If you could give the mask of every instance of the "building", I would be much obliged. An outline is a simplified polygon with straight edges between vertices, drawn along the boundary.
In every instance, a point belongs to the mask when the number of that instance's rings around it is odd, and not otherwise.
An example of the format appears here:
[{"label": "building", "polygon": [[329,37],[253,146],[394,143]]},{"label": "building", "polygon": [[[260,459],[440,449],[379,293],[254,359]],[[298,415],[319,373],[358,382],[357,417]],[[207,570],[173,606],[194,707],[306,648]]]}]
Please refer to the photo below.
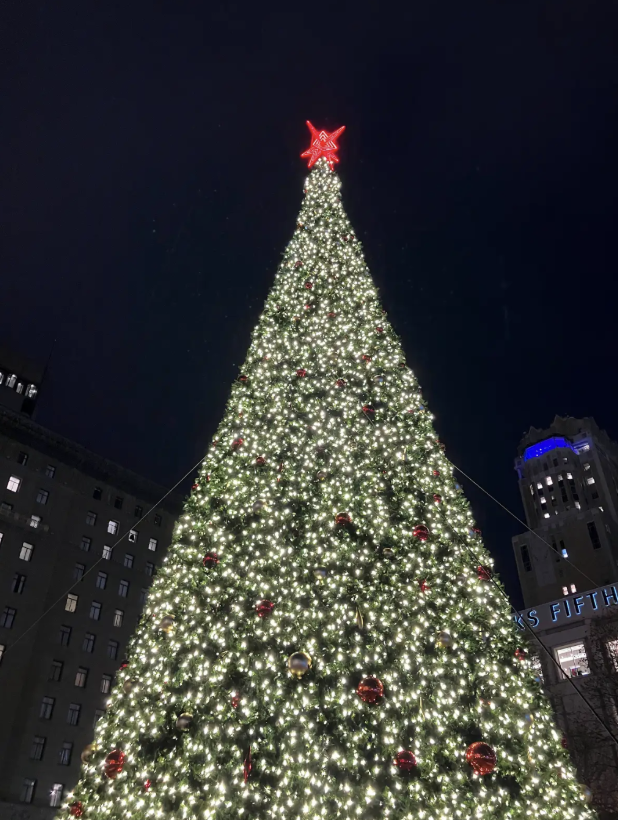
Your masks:
[{"label": "building", "polygon": [[581,779],[590,789],[592,801],[602,820],[618,819],[618,745],[602,724],[618,737],[618,446],[592,419],[556,418],[547,430],[531,429],[522,440],[515,464],[529,531],[512,538],[526,608],[517,619],[519,628],[531,640],[533,661],[553,705],[558,722]]},{"label": "building", "polygon": [[[104,710],[108,693],[140,614],[153,575],[171,541],[174,522],[182,506],[175,496],[150,512],[166,490],[35,423],[29,416],[32,406],[11,408],[0,408],[0,819],[50,818],[66,793],[77,782],[82,750],[92,741],[94,725]],[[6,370],[0,386],[0,403],[7,394],[15,405],[17,391],[6,383]]]}]

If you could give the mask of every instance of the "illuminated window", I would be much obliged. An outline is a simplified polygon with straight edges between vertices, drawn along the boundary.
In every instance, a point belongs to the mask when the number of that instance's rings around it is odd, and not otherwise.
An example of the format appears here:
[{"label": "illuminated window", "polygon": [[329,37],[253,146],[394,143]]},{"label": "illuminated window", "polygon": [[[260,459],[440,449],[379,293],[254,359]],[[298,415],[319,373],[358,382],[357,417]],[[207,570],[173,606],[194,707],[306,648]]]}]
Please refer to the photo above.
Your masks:
[{"label": "illuminated window", "polygon": [[137,541],[138,536],[138,532],[134,530],[130,530],[129,533],[128,540],[133,543],[136,543]]},{"label": "illuminated window", "polygon": [[114,520],[109,520],[107,528],[107,532],[113,535],[117,534],[119,526],[119,522]]},{"label": "illuminated window", "polygon": [[546,482],[547,486],[552,486],[553,484],[553,480],[551,476],[547,476],[546,478]]},{"label": "illuminated window", "polygon": [[27,388],[26,394],[28,398],[35,398],[38,392],[37,387],[33,384],[29,384]]},{"label": "illuminated window", "polygon": [[148,549],[151,551],[156,551],[158,543],[157,539],[153,538],[150,538],[149,541]]},{"label": "illuminated window", "polygon": [[569,472],[565,475],[567,475],[567,480],[573,480],[573,478],[572,473]]},{"label": "illuminated window", "polygon": [[78,596],[69,592],[65,604],[65,611],[70,612],[75,612],[77,608],[78,600]]},{"label": "illuminated window", "polygon": [[15,374],[11,374],[7,379],[6,384],[7,387],[12,388],[14,387],[16,382],[17,378]]},{"label": "illuminated window", "polygon": [[79,688],[85,688],[87,680],[88,673],[88,669],[82,667],[78,667],[74,681],[74,685]]},{"label": "illuminated window", "polygon": [[587,471],[591,469],[591,464],[589,463],[584,463],[584,470]]},{"label": "illuminated window", "polygon": [[595,480],[594,476],[588,476],[586,479],[586,483],[589,485],[591,485],[595,484]]},{"label": "illuminated window", "polygon": [[38,528],[42,520],[40,516],[35,515],[31,515],[30,518],[29,522],[29,526],[36,529]]},{"label": "illuminated window", "polygon": [[607,641],[606,646],[608,653],[614,669],[614,671],[618,672],[618,639],[615,639]]},{"label": "illuminated window", "polygon": [[585,647],[583,641],[580,641],[555,648],[555,655],[565,677],[578,677],[590,674],[590,671]]},{"label": "illuminated window", "polygon": [[123,623],[124,611],[120,609],[116,609],[114,614],[113,623],[113,627],[121,627]]},{"label": "illuminated window", "polygon": [[21,484],[21,479],[15,476],[11,476],[7,484],[7,488],[9,491],[17,493],[19,491]]},{"label": "illuminated window", "polygon": [[577,509],[581,509],[581,505],[579,501],[575,500],[574,503],[575,508]]},{"label": "illuminated window", "polygon": [[50,792],[49,807],[59,807],[62,803],[64,788],[64,784],[54,783]]},{"label": "illuminated window", "polygon": [[533,484],[530,484],[529,486],[531,494],[532,495],[534,495],[534,488]]},{"label": "illuminated window", "polygon": [[537,489],[542,489],[543,487],[543,486],[542,482],[537,482]]},{"label": "illuminated window", "polygon": [[544,505],[547,503],[547,499],[544,497],[543,496],[540,500],[541,504]]},{"label": "illuminated window", "polygon": [[562,548],[561,551],[561,553],[564,558],[568,558],[568,553],[566,549],[567,548]]},{"label": "illuminated window", "polygon": [[571,593],[575,593],[577,591],[576,586],[575,584],[571,584],[570,587],[570,591]]},{"label": "illuminated window", "polygon": [[112,679],[111,675],[105,674],[102,677],[100,685],[100,692],[104,694],[108,694],[110,692]]},{"label": "illuminated window", "polygon": [[562,590],[563,595],[568,595],[568,587],[564,586],[563,585]]},{"label": "illuminated window", "polygon": [[22,786],[20,794],[20,801],[24,803],[32,803],[35,791],[36,784],[36,780],[27,778],[22,781]]},{"label": "illuminated window", "polygon": [[544,514],[544,518],[548,518],[550,517],[550,513],[549,512],[545,512]]},{"label": "illuminated window", "polygon": [[19,558],[25,561],[29,561],[32,559],[33,549],[34,549],[33,545],[26,542],[24,542],[21,548]]},{"label": "illuminated window", "polygon": [[103,548],[102,557],[103,559],[110,560],[112,556],[113,547],[106,545]]}]

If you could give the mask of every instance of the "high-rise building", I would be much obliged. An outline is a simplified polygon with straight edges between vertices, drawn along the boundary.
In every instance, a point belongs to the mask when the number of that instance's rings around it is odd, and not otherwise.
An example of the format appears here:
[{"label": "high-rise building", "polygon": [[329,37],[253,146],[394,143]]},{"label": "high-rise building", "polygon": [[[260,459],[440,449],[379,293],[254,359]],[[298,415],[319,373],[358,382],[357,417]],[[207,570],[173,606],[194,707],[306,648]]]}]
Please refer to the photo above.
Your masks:
[{"label": "high-rise building", "polygon": [[550,427],[542,430],[533,428],[523,437],[515,464],[527,522],[531,530],[515,537],[513,543],[525,604],[531,606],[583,590],[606,585],[618,577],[618,447],[592,418],[577,419],[556,417]]},{"label": "high-rise building", "polygon": [[32,406],[18,401],[36,381],[22,380],[22,393],[9,384],[5,372],[0,388],[0,818],[50,818],[78,777],[81,753],[92,741],[94,724],[103,713],[114,678],[139,617],[154,574],[171,540],[173,525],[180,508],[178,498],[170,498],[143,518],[166,492],[161,487],[105,459],[35,423],[30,417]]}]

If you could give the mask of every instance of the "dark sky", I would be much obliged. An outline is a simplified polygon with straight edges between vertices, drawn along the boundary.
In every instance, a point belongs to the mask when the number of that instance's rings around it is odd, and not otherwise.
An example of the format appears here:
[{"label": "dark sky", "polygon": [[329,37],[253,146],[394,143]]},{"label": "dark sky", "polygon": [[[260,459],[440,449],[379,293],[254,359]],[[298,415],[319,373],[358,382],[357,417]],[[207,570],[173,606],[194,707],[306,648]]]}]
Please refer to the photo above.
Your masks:
[{"label": "dark sky", "polygon": [[[0,337],[25,354],[44,360],[57,338],[38,421],[168,486],[198,460],[214,432],[301,204],[308,117],[319,127],[348,126],[340,141],[344,202],[392,320],[433,412],[448,456],[520,515],[513,460],[521,435],[530,425],[545,426],[558,414],[592,415],[616,437],[616,190],[618,186],[618,6],[611,0],[529,0],[462,2],[271,4],[228,2],[34,2],[6,0],[0,22],[0,269],[2,273]],[[509,537],[521,528],[490,501],[469,491],[480,526],[513,594],[517,587]]]}]

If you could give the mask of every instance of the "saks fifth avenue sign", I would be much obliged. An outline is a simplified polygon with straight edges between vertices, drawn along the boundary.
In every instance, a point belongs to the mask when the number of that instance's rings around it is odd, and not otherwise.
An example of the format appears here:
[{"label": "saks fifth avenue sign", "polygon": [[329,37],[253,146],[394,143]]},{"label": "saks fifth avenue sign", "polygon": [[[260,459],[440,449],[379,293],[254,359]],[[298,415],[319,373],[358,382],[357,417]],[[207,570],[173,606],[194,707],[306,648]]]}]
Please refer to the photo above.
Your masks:
[{"label": "saks fifth avenue sign", "polygon": [[520,630],[527,630],[531,628],[536,631],[565,625],[597,615],[608,608],[614,606],[618,606],[618,584],[598,588],[589,592],[576,593],[549,603],[545,603],[521,612],[514,616],[515,622]]}]

